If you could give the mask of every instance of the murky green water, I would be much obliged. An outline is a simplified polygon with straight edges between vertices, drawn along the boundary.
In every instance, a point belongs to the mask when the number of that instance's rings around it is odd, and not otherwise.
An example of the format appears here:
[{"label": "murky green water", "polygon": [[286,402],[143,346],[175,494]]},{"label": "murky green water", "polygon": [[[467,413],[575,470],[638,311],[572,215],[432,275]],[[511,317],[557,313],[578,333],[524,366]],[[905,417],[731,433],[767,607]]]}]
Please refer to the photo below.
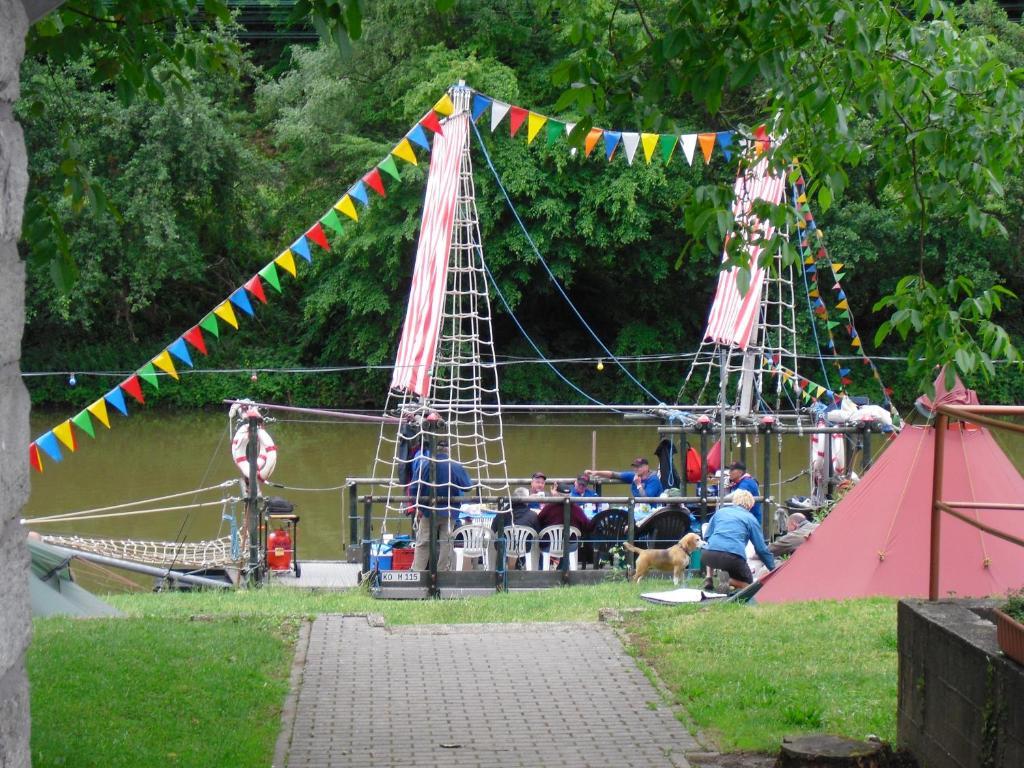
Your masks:
[{"label": "murky green water", "polygon": [[[141,412],[126,420],[114,414],[111,431],[98,426],[97,439],[84,438],[78,450],[59,464],[46,461],[43,475],[32,473],[32,494],[23,516],[30,517],[83,510],[189,491],[241,477],[231,458],[227,416],[208,413],[156,414]],[[348,506],[340,488],[348,477],[367,477],[372,471],[380,427],[376,424],[326,421],[284,416],[268,427],[278,446],[279,460],[272,480],[289,487],[266,491],[293,501],[300,516],[300,555],[306,559],[342,559],[348,532]],[[552,476],[573,476],[584,468],[625,469],[638,454],[656,461],[653,451],[659,440],[655,424],[624,421],[621,417],[554,413],[508,417],[505,426],[505,444],[510,477],[527,477],[539,468]],[[109,537],[170,540],[210,538],[228,532],[220,505],[206,508],[38,526],[37,530]],[[771,438],[773,481],[798,474],[807,465],[807,438],[785,438],[781,471],[776,464],[777,439]],[[752,437],[746,460],[754,475],[761,476],[763,443]],[[32,414],[32,435],[40,434],[66,415],[47,413]],[[1024,466],[1024,438],[999,436],[1019,467]],[[808,480],[803,477],[774,492],[779,498],[808,493]],[[218,499],[216,493],[151,503],[152,508]],[[734,444],[729,457],[740,457]],[[238,496],[237,485],[227,492]],[[883,441],[875,439],[876,450]]]}]

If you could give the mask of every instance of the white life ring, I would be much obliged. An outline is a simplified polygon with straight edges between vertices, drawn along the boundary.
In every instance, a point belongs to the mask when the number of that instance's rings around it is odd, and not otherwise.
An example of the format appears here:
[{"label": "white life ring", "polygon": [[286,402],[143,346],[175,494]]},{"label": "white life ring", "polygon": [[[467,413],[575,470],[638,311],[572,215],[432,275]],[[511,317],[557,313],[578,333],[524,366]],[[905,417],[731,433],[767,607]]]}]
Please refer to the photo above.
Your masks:
[{"label": "white life ring", "polygon": [[[277,455],[276,446],[270,434],[260,426],[257,431],[259,443],[259,453],[257,459],[257,477],[259,481],[264,482],[270,477],[276,465]],[[232,440],[232,456],[244,479],[249,480],[250,469],[247,457],[247,448],[249,436],[249,424],[243,424],[237,430]]]},{"label": "white life ring", "polygon": [[[831,440],[831,457],[834,474],[844,476],[847,470],[846,461],[846,443],[844,434],[832,434],[814,433],[812,437],[812,463],[816,460],[824,465],[827,440]],[[818,426],[826,426],[822,421]]]}]

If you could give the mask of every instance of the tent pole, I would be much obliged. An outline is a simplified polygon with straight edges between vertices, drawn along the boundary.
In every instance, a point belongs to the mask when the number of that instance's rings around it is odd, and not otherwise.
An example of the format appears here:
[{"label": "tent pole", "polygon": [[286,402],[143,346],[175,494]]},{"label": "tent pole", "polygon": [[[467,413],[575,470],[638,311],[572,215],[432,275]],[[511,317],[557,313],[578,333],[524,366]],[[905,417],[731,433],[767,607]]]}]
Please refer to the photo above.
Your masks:
[{"label": "tent pole", "polygon": [[939,504],[941,500],[943,471],[945,434],[948,430],[949,418],[946,414],[940,412],[935,423],[935,438],[933,462],[933,472],[931,502],[930,549],[929,570],[929,600],[937,600],[939,587],[938,580],[940,561],[940,536],[941,510]]}]

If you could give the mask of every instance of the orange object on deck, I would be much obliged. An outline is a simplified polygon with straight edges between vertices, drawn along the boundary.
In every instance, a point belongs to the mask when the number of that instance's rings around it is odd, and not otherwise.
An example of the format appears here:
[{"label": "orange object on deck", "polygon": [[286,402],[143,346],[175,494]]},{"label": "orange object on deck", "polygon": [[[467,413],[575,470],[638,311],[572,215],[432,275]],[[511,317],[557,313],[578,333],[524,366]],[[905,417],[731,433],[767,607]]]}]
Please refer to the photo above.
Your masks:
[{"label": "orange object on deck", "polygon": [[290,570],[292,557],[292,541],[288,533],[282,526],[270,533],[267,539],[267,566],[274,571],[285,571]]}]

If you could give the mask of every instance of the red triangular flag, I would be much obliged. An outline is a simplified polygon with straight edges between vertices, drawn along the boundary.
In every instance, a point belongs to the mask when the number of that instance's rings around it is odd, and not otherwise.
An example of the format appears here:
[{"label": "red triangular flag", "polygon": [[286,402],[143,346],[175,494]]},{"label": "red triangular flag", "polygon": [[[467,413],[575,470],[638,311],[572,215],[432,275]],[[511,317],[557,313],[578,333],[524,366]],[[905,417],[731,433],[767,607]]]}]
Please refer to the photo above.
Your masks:
[{"label": "red triangular flag", "polygon": [[379,170],[375,167],[363,177],[363,181],[381,197],[386,197],[386,193]]},{"label": "red triangular flag", "polygon": [[520,107],[513,106],[510,110],[510,120],[511,136],[514,137],[528,115],[528,110]]},{"label": "red triangular flag", "polygon": [[249,281],[244,284],[246,290],[262,303],[266,304],[267,300],[263,289],[262,282],[259,275],[254,275]]},{"label": "red triangular flag", "polygon": [[140,403],[145,403],[138,376],[133,373],[130,377],[120,384],[120,387]]},{"label": "red triangular flag", "polygon": [[308,230],[305,233],[306,238],[311,240],[325,250],[329,250],[329,244],[322,226],[319,221]]},{"label": "red triangular flag", "polygon": [[41,473],[43,472],[38,446],[34,442],[31,443],[29,448],[30,460],[30,464],[32,468]]},{"label": "red triangular flag", "polygon": [[443,134],[442,128],[435,112],[431,110],[420,122],[419,124],[429,129],[438,134],[444,135]]},{"label": "red triangular flag", "polygon": [[202,332],[199,326],[195,326],[183,335],[184,339],[205,356],[208,354]]}]

